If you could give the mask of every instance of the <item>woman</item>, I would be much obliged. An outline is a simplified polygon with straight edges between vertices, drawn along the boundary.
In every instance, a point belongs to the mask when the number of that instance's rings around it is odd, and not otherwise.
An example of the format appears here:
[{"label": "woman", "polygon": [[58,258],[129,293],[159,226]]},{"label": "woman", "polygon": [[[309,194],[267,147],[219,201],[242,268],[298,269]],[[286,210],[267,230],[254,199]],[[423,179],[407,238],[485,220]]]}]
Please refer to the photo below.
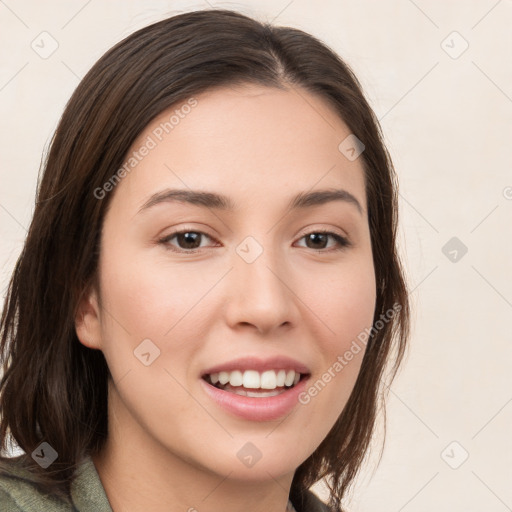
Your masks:
[{"label": "woman", "polygon": [[[395,376],[406,347],[409,313],[405,282],[396,249],[397,193],[394,171],[376,119],[349,67],[318,39],[296,29],[270,26],[225,9],[181,14],[146,27],[117,44],[94,65],[70,99],[53,139],[38,191],[33,221],[11,280],[1,324],[4,375],[0,384],[1,437],[5,449],[9,433],[26,454],[2,459],[1,510],[72,510],[305,511],[342,510],[342,501],[365,456],[373,431],[387,363]],[[308,489],[323,477],[331,492],[326,506]]]}]

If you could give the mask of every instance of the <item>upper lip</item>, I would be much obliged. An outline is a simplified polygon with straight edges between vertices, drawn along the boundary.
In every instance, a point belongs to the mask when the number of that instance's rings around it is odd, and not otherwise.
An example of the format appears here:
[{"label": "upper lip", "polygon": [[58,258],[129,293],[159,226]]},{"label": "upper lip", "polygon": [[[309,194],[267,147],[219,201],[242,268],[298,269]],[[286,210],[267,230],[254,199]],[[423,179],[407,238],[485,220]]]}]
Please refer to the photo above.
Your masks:
[{"label": "upper lip", "polygon": [[237,370],[245,371],[248,370],[254,370],[260,372],[267,370],[278,370],[282,369],[287,370],[295,370],[295,372],[303,374],[309,374],[310,372],[307,366],[298,361],[286,356],[276,356],[268,358],[262,358],[252,357],[242,357],[226,362],[218,364],[207,369],[202,372],[201,377],[214,373],[218,373],[222,371],[229,372]]}]

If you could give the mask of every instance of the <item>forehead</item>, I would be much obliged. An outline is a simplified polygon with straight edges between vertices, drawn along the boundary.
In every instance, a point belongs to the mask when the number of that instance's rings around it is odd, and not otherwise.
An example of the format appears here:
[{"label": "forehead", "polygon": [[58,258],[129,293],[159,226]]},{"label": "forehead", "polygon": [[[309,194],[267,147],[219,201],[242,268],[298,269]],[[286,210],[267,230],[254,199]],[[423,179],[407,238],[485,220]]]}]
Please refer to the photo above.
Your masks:
[{"label": "forehead", "polygon": [[243,194],[244,203],[253,200],[259,202],[263,196],[276,198],[281,195],[287,199],[298,192],[316,188],[342,187],[357,195],[364,209],[364,175],[361,157],[353,161],[346,158],[339,148],[340,143],[350,135],[350,129],[323,99],[302,89],[292,88],[284,90],[254,85],[245,85],[210,90],[176,104],[160,114],[146,127],[129,150],[126,161],[132,160],[133,168],[118,186],[124,198],[140,207],[148,196],[165,187],[224,191],[228,195],[232,192]]}]

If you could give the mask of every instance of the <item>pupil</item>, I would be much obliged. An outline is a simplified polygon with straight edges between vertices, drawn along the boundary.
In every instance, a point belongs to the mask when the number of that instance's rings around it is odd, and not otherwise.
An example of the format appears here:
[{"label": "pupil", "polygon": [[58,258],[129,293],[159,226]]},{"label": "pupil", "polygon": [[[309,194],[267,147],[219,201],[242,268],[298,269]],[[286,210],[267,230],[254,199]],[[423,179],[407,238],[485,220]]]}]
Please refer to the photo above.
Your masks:
[{"label": "pupil", "polygon": [[[318,239],[323,237],[325,239],[326,237],[326,235],[322,233],[313,233],[308,236],[308,241],[317,241]],[[324,246],[324,244],[320,244],[322,245],[323,248]],[[312,247],[315,248],[319,248],[317,247]],[[325,242],[325,240],[323,241]]]},{"label": "pupil", "polygon": [[[183,240],[186,246],[185,248],[196,248],[200,246],[196,243],[199,239],[199,233],[187,232],[186,233],[182,233],[178,235],[181,246],[181,243]],[[189,247],[190,243],[192,243],[193,247]]]}]

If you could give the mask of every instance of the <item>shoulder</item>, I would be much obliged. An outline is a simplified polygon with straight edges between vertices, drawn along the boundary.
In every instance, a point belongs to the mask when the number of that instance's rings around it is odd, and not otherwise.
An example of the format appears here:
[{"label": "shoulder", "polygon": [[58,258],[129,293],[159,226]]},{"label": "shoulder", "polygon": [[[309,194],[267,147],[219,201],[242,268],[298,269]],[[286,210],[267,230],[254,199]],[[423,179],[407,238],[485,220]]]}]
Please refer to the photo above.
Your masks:
[{"label": "shoulder", "polygon": [[3,512],[42,512],[46,511],[59,512],[69,512],[71,509],[69,504],[44,494],[33,480],[32,474],[23,466],[23,460],[25,456],[22,455],[17,457],[0,459],[0,510]]},{"label": "shoulder", "polygon": [[325,503],[320,500],[313,492],[307,491],[304,496],[304,500],[303,505],[300,510],[298,508],[296,512],[330,512],[330,510]]},{"label": "shoulder", "polygon": [[[331,508],[317,497],[312,491],[307,491],[304,498],[303,506],[300,511],[297,508],[297,512],[332,512]],[[343,508],[335,509],[339,512],[349,512],[344,506]]]},{"label": "shoulder", "polygon": [[22,512],[22,509],[18,507],[15,500],[8,493],[2,489],[0,484],[0,509],[4,512]]}]

